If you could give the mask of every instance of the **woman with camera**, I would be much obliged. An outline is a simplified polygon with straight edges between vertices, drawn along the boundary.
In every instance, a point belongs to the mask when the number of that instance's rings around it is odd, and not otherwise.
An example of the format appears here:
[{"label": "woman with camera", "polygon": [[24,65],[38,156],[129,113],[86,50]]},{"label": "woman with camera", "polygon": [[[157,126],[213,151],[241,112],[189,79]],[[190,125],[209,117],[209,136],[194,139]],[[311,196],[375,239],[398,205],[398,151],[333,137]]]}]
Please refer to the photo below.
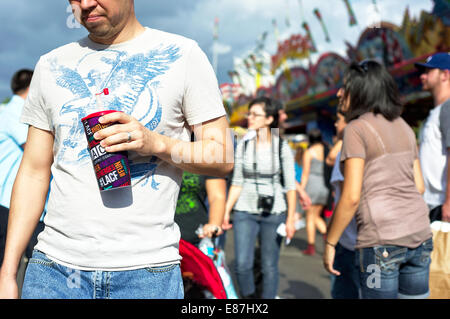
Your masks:
[{"label": "woman with camera", "polygon": [[[224,221],[224,229],[230,228],[230,214],[233,209],[233,222],[237,280],[241,296],[245,298],[259,298],[272,299],[276,297],[279,278],[278,263],[282,238],[277,233],[277,228],[281,223],[286,223],[286,238],[292,239],[295,232],[296,193],[294,159],[293,154],[287,142],[279,138],[278,129],[279,109],[274,101],[266,97],[260,97],[249,103],[248,129],[256,134],[251,138],[243,139],[237,146],[235,153],[235,164],[232,182],[228,196]],[[255,244],[259,237],[261,256],[261,268],[263,276],[262,295],[256,297],[253,271]]]}]

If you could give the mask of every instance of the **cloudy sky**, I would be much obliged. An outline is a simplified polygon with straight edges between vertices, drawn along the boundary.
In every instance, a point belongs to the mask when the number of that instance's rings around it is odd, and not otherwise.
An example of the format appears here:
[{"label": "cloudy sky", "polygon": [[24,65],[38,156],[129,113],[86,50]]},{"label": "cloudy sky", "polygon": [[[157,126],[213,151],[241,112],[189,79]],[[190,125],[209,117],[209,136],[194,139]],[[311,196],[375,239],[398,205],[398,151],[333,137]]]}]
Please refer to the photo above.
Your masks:
[{"label": "cloudy sky", "polygon": [[[232,48],[230,52],[220,55],[217,74],[220,83],[231,82],[227,72],[233,68],[233,57],[242,57],[255,48],[258,37],[267,31],[266,50],[271,54],[276,53],[276,43],[272,20],[276,19],[281,39],[287,38],[292,34],[303,33],[301,26],[302,17],[308,22],[320,54],[329,51],[345,54],[345,40],[354,45],[364,29],[379,19],[373,5],[373,0],[349,0],[352,6],[359,24],[350,28],[348,14],[343,0],[135,0],[137,15],[143,25],[179,34],[196,40],[212,61],[213,28],[215,16],[219,19],[219,42]],[[67,0],[22,0],[10,1],[0,0],[0,100],[10,95],[9,82],[13,73],[20,68],[33,68],[40,56],[57,47],[85,36],[87,32],[82,28],[76,28]],[[422,10],[430,11],[433,6],[432,0],[376,0],[382,20],[400,25],[405,11],[408,6],[411,16],[418,17]],[[327,44],[321,26],[313,13],[314,8],[319,8],[332,40]],[[285,20],[291,22],[289,27]]]}]

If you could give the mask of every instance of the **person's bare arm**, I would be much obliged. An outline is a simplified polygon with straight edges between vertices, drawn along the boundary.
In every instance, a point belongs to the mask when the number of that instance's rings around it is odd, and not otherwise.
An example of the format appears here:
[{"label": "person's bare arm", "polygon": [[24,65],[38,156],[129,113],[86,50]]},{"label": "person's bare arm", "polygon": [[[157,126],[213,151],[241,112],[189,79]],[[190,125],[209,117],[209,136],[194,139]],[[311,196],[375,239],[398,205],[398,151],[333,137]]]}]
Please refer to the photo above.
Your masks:
[{"label": "person's bare arm", "polygon": [[290,190],[286,192],[287,211],[286,224],[286,237],[291,240],[294,236],[296,230],[295,228],[295,224],[296,202],[297,198],[296,194],[296,190]]},{"label": "person's bare arm", "polygon": [[242,190],[242,186],[232,185],[229,190],[227,199],[226,203],[224,220],[222,228],[225,230],[231,229],[233,227],[230,223],[231,212],[235,204],[239,198]]},{"label": "person's bare arm", "polygon": [[298,195],[298,199],[301,205],[303,210],[308,210],[312,204],[310,196],[307,194],[305,190],[301,187],[300,183],[296,182],[296,190]]},{"label": "person's bare arm", "polygon": [[310,167],[312,158],[310,151],[308,149],[304,151],[303,158],[302,164],[303,162],[303,167],[300,186],[304,191],[305,189],[307,184],[310,171]]},{"label": "person's bare arm", "polygon": [[51,132],[38,129],[30,125],[26,146],[13,188],[10,207],[7,238],[3,263],[0,272],[0,298],[18,298],[16,279],[18,267],[21,258],[44,209],[46,197],[48,192],[51,175],[51,167],[53,160],[53,146],[54,138]]},{"label": "person's bare arm", "polygon": [[[149,156],[154,155],[163,160],[183,170],[196,174],[223,177],[227,176],[233,168],[234,159],[231,135],[228,130],[229,126],[226,117],[217,118],[192,127],[196,138],[196,142],[186,142],[156,133],[146,128],[138,121],[129,115],[121,112],[115,112],[103,116],[100,120],[102,124],[106,123],[119,122],[120,124],[110,126],[96,133],[94,136],[97,140],[102,140],[101,144],[108,152],[129,151],[134,151],[143,156]],[[131,135],[131,141],[128,143],[128,131]]]},{"label": "person's bare arm", "polygon": [[208,224],[204,225],[203,230],[203,235],[208,237],[212,237],[214,235],[220,235],[223,233],[222,228],[222,224],[224,220],[225,211],[226,195],[226,180],[221,178],[216,179],[207,179],[205,183],[206,187],[207,196],[209,204],[209,219]]},{"label": "person's bare arm", "polygon": [[329,225],[327,233],[327,239],[323,260],[326,270],[335,275],[340,275],[340,273],[333,268],[335,250],[334,249],[344,231],[354,216],[358,208],[360,200],[364,171],[364,159],[358,158],[350,158],[345,160],[344,179],[341,197],[338,203]]},{"label": "person's bare arm", "polygon": [[326,158],[326,164],[329,166],[333,166],[335,163],[336,158],[340,151],[342,147],[342,140],[339,140],[332,148],[328,154],[328,155]]},{"label": "person's bare arm", "polygon": [[414,161],[414,168],[413,166],[414,174],[414,179],[416,187],[420,194],[423,194],[425,191],[425,187],[423,177],[421,170],[419,158]]}]

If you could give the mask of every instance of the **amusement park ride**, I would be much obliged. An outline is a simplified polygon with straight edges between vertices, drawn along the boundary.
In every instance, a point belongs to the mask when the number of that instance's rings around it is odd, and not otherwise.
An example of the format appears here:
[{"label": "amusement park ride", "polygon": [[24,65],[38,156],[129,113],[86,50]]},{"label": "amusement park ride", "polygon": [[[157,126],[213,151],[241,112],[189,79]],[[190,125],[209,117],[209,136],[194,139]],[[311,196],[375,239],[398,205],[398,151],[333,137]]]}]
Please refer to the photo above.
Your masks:
[{"label": "amusement park ride", "polygon": [[[288,61],[296,59],[305,59],[311,51],[315,49],[308,25],[303,25],[307,36],[295,35],[282,42],[278,42],[278,52],[269,58],[262,50],[249,60],[245,61],[247,70],[252,70],[254,76],[259,76],[259,82],[250,89],[244,90],[239,74],[236,70],[229,72],[234,83],[221,85],[225,103],[231,110],[231,126],[246,127],[245,117],[248,102],[256,96],[267,95],[275,97],[284,103],[288,119],[285,124],[286,133],[305,133],[310,126],[318,127],[325,133],[325,137],[330,140],[334,133],[333,125],[337,102],[336,94],[341,85],[344,72],[351,61],[361,61],[365,59],[376,59],[385,65],[396,80],[404,100],[405,107],[403,117],[413,128],[417,128],[426,117],[433,104],[430,95],[422,90],[418,72],[413,63],[420,61],[437,52],[450,51],[450,0],[433,0],[435,6],[431,12],[422,11],[418,19],[411,18],[407,8],[405,12],[402,25],[398,26],[388,22],[381,21],[375,26],[370,26],[362,32],[356,45],[347,44],[347,57],[331,52],[322,53],[316,63],[306,66],[289,64]],[[270,63],[273,80],[264,82],[264,77],[257,63]],[[344,0],[349,9],[351,23],[356,21],[348,1]]]}]

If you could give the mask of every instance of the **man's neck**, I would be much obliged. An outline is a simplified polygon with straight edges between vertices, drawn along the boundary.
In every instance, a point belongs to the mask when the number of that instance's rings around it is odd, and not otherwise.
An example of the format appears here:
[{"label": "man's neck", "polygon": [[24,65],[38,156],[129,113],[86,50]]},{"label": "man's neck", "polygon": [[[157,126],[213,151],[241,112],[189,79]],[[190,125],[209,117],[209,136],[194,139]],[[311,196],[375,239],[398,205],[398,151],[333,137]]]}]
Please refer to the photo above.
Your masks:
[{"label": "man's neck", "polygon": [[107,45],[117,44],[125,42],[133,39],[138,36],[145,31],[145,27],[142,26],[137,20],[138,19],[134,19],[126,25],[123,29],[113,36],[109,38],[96,38],[95,36],[90,34],[89,37],[94,42]]},{"label": "man's neck", "polygon": [[439,91],[434,94],[434,102],[435,106],[437,106],[441,105],[450,99],[450,88],[446,89],[443,89]]},{"label": "man's neck", "polygon": [[15,93],[15,95],[23,99],[24,100],[26,100],[28,93],[28,89],[25,91],[23,91]]}]

